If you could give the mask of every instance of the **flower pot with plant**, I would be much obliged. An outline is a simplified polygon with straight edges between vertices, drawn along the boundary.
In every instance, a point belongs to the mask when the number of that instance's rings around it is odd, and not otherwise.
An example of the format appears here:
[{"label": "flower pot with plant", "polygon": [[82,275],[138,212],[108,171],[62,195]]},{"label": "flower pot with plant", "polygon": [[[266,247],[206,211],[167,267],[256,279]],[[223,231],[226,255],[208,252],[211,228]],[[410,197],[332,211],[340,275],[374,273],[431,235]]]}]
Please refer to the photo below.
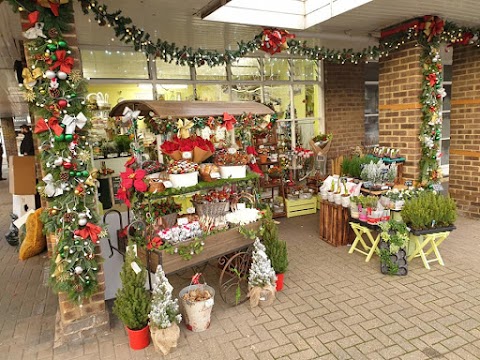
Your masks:
[{"label": "flower pot with plant", "polygon": [[194,186],[198,184],[198,164],[187,160],[180,160],[172,162],[168,166],[167,171],[169,175],[169,179],[171,182],[174,188],[189,187]]},{"label": "flower pot with plant", "polygon": [[346,180],[344,180],[342,184],[343,186],[343,191],[341,195],[341,203],[343,207],[348,208],[350,204],[350,195],[347,188]]},{"label": "flower pot with plant", "polygon": [[149,315],[149,324],[151,336],[155,349],[165,355],[169,353],[172,348],[176,347],[180,334],[180,330],[178,326],[182,319],[179,309],[178,300],[172,298],[172,294],[173,288],[166,277],[161,265],[158,265],[154,278],[155,278],[152,294],[151,307]]},{"label": "flower pot with plant", "polygon": [[335,183],[336,182],[332,179],[330,188],[327,194],[327,199],[328,201],[333,203],[334,201]]},{"label": "flower pot with plant", "polygon": [[169,198],[164,200],[143,202],[135,210],[141,219],[146,223],[150,223],[149,219],[152,219],[158,228],[164,229],[173,227],[176,224],[178,213],[181,209],[181,205],[176,203],[173,198]]},{"label": "flower pot with plant", "polygon": [[334,200],[335,204],[340,205],[341,205],[341,200],[342,196],[341,191],[341,186],[340,177],[338,180],[334,194]]},{"label": "flower pot with plant", "polygon": [[409,240],[409,234],[407,226],[403,221],[399,222],[394,220],[390,220],[380,224],[381,231],[379,247],[378,247],[377,252],[380,258],[381,264],[381,271],[383,274],[398,275],[407,275],[408,270],[407,261],[407,248]]},{"label": "flower pot with plant", "polygon": [[120,319],[127,329],[131,349],[138,350],[147,347],[150,341],[148,323],[148,316],[150,309],[150,294],[145,288],[147,272],[133,250],[133,246],[129,245],[125,255],[125,260],[120,275],[122,286],[117,292],[113,308],[113,313]]},{"label": "flower pot with plant", "polygon": [[359,217],[359,200],[357,196],[354,196],[350,197],[350,214],[353,219],[358,219]]},{"label": "flower pot with plant", "polygon": [[228,178],[244,178],[246,174],[247,165],[249,161],[249,155],[241,151],[237,151],[236,149],[231,148],[226,151],[217,151],[215,158],[215,163],[220,169],[220,174],[223,179]]}]

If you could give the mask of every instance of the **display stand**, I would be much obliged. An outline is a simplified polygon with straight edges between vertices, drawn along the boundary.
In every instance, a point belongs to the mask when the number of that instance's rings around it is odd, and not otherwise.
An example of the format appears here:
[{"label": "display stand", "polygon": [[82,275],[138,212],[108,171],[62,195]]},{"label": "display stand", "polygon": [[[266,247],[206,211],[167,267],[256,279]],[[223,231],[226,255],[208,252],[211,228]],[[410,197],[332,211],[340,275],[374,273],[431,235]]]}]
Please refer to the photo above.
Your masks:
[{"label": "display stand", "polygon": [[349,213],[348,209],[330,202],[323,200],[320,202],[319,219],[319,225],[320,239],[334,246],[343,246],[353,242],[354,236],[353,232],[349,224]]},{"label": "display stand", "polygon": [[[274,211],[274,205],[272,211],[272,218],[284,217],[287,215],[286,211],[287,207],[286,206],[285,195],[284,184],[283,179],[280,179],[275,182],[267,183],[260,184],[260,188],[264,190],[264,192],[269,195],[261,198],[267,202],[274,202],[276,196],[281,197],[283,205],[283,211]],[[274,193],[277,188],[277,195]]]}]

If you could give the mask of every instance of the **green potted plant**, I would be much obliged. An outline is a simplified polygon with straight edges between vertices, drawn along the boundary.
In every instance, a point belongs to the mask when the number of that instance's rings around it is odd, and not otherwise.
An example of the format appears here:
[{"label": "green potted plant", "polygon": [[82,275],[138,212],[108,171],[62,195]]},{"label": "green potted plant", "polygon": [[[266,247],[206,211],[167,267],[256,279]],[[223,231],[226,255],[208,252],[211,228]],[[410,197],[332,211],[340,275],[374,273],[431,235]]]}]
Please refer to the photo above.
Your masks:
[{"label": "green potted plant", "polygon": [[121,155],[127,153],[127,155],[130,151],[130,145],[132,141],[128,135],[117,135],[114,137],[114,141],[116,145],[117,150],[120,156]]},{"label": "green potted plant", "polygon": [[407,247],[409,239],[409,233],[406,224],[402,221],[388,220],[390,221],[380,223],[381,232],[380,237],[380,242],[377,250],[381,263],[381,271],[383,274],[398,275],[407,275],[408,270],[407,263]]},{"label": "green potted plant", "polygon": [[283,290],[284,275],[288,267],[288,255],[286,242],[278,239],[278,228],[273,219],[271,211],[268,208],[262,220],[261,237],[266,249],[266,253],[269,259],[277,277],[276,284],[276,290],[279,291]]},{"label": "green potted plant", "polygon": [[342,183],[343,186],[342,189],[343,190],[341,196],[341,203],[343,207],[348,208],[350,204],[350,195],[347,187],[347,183],[345,179],[344,180]]},{"label": "green potted plant", "polygon": [[131,348],[135,350],[143,349],[149,345],[150,339],[149,335],[148,318],[150,307],[150,294],[145,288],[147,272],[137,257],[134,251],[133,246],[129,244],[125,256],[125,260],[120,275],[122,286],[117,292],[113,308],[113,313],[120,319],[127,329]]}]

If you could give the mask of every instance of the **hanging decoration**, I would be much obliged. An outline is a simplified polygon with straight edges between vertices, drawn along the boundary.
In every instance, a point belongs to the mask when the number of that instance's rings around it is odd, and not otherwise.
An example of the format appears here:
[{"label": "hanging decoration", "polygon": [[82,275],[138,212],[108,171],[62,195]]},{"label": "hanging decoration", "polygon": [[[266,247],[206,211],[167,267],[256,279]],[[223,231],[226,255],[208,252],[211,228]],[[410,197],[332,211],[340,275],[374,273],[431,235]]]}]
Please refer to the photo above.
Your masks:
[{"label": "hanging decoration", "polygon": [[280,53],[283,50],[289,49],[288,48],[287,38],[288,39],[296,38],[294,34],[290,34],[287,30],[271,29],[264,29],[260,49],[272,55],[276,53]]}]

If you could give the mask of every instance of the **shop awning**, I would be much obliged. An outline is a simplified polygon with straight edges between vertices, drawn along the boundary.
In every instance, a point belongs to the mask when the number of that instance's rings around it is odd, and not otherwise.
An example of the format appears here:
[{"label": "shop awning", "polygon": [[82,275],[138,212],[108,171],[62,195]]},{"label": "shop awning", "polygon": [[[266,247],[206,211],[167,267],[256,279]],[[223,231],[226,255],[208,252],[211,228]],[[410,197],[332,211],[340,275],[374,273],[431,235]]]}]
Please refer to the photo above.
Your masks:
[{"label": "shop awning", "polygon": [[244,113],[250,113],[260,115],[272,114],[275,112],[265,105],[260,103],[251,101],[221,102],[185,101],[127,100],[121,102],[114,106],[110,112],[110,116],[122,116],[125,107],[135,110],[139,110],[141,116],[145,116],[152,112],[158,117],[163,118],[173,117],[174,118],[190,118],[197,117],[220,116],[225,112],[234,115],[240,115]]}]

